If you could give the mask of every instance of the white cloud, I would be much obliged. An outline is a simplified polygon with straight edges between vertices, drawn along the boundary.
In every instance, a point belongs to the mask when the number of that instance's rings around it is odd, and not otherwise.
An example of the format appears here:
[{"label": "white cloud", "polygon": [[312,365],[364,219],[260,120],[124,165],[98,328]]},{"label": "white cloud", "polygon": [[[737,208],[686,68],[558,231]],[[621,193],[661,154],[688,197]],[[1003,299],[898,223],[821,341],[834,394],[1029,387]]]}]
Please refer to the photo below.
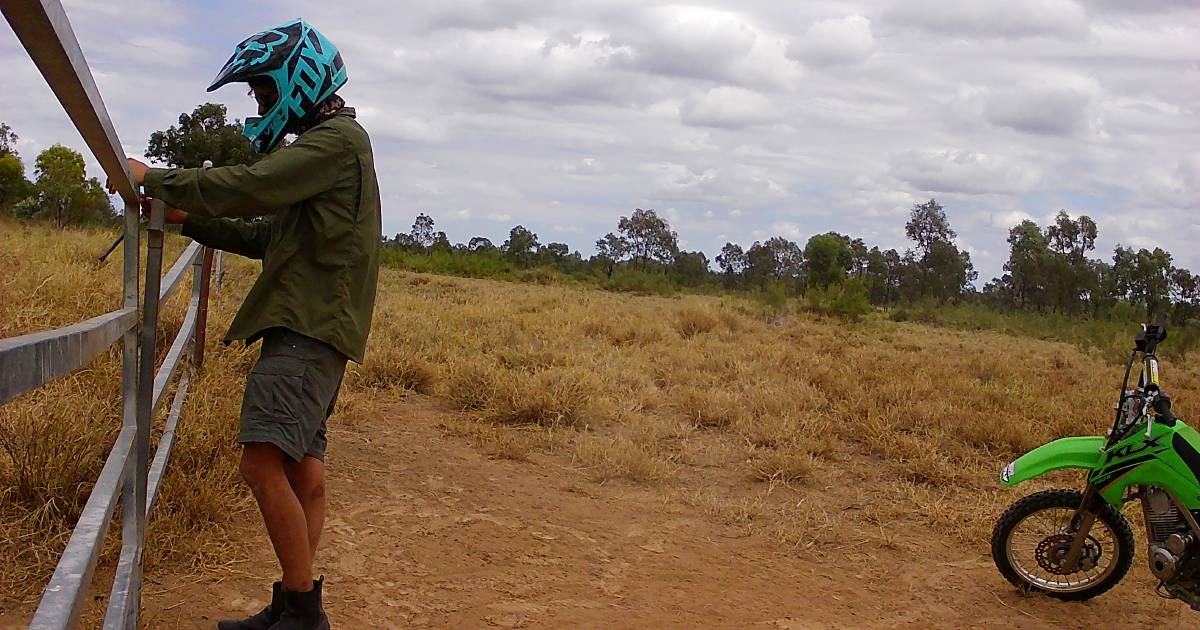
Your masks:
[{"label": "white cloud", "polygon": [[1003,213],[994,214],[990,216],[991,224],[996,227],[1001,228],[1008,229],[1017,225],[1024,221],[1029,220],[1036,221],[1033,216],[1025,212],[1016,210]]},{"label": "white cloud", "polygon": [[566,174],[581,176],[598,177],[606,175],[609,171],[603,162],[593,157],[586,157],[577,160],[573,160],[559,165],[558,170]]},{"label": "white cloud", "polygon": [[622,53],[607,37],[597,34],[561,39],[539,28],[524,27],[493,31],[469,32],[456,37],[455,45],[416,55],[417,63],[427,62],[444,68],[455,78],[482,94],[495,99],[558,102],[607,102],[623,104],[644,101],[644,92],[628,81],[617,81],[610,67],[614,56]]},{"label": "white cloud", "polygon": [[[429,212],[455,242],[482,235],[501,243],[514,223],[558,238],[584,253],[634,207],[670,209],[681,239],[713,256],[727,240],[745,244],[779,234],[802,238],[831,230],[862,237],[870,244],[904,250],[903,225],[910,207],[933,196],[946,206],[961,244],[976,253],[982,280],[997,274],[1006,255],[1005,225],[1027,214],[1042,223],[1059,208],[1090,215],[1100,224],[1099,253],[1129,239],[1129,217],[1157,217],[1165,227],[1197,224],[1200,99],[1200,14],[1192,0],[969,0],[841,0],[816,3],[714,0],[691,4],[608,0],[537,3],[520,0],[465,0],[449,3],[367,0],[347,4],[275,0],[241,4],[236,24],[211,5],[173,0],[67,0],[66,8],[127,152],[143,152],[150,133],[207,100],[225,102],[236,118],[252,114],[252,104],[236,86],[209,95],[203,90],[241,37],[302,14],[340,46],[351,76],[344,94],[372,136],[387,232],[407,231],[417,211]],[[82,148],[81,140],[6,25],[0,25],[0,118],[21,134],[21,155],[29,166],[39,150],[55,143]],[[1152,235],[1184,266],[1200,270],[1195,228],[1164,229]],[[115,16],[140,15],[136,32],[120,30]],[[89,157],[89,175],[100,175]]]},{"label": "white cloud", "polygon": [[1188,155],[1181,159],[1177,167],[1177,174],[1182,186],[1197,196],[1193,201],[1200,201],[1200,152],[1195,152]]},{"label": "white cloud", "polygon": [[789,55],[813,66],[830,66],[851,65],[863,62],[872,56],[876,49],[876,42],[872,32],[870,19],[861,15],[852,15],[843,18],[822,20],[814,23],[800,39],[792,43],[788,49]]},{"label": "white cloud", "polygon": [[431,30],[445,29],[462,29],[484,31],[516,27],[536,14],[535,7],[530,3],[517,0],[457,0],[453,4],[431,3],[421,8],[428,12],[424,19]]},{"label": "white cloud", "polygon": [[1086,11],[1078,3],[1070,0],[898,0],[886,12],[885,19],[931,31],[958,37],[995,37],[1016,38],[1032,36],[1081,37],[1087,33],[1088,24]]},{"label": "white cloud", "polygon": [[401,142],[432,143],[444,140],[448,134],[436,121],[423,119],[369,105],[356,107],[356,114],[361,123],[370,127],[373,135]]},{"label": "white cloud", "polygon": [[127,45],[127,53],[131,58],[135,57],[148,64],[166,66],[182,66],[187,65],[197,58],[205,56],[204,50],[198,47],[188,45],[159,36],[139,35],[121,41]]},{"label": "white cloud", "polygon": [[958,150],[933,150],[929,151],[906,151],[893,156],[891,163],[892,174],[922,191],[976,194],[1017,194],[1030,191],[1039,181],[1038,173],[1031,168],[1013,160],[997,156]]},{"label": "white cloud", "polygon": [[1107,11],[1118,13],[1135,13],[1168,12],[1178,10],[1194,10],[1196,6],[1194,0],[1138,0],[1134,2],[1127,0],[1083,0],[1083,4],[1087,6],[1089,10],[1094,10],[1098,12]]},{"label": "white cloud", "polygon": [[1182,157],[1170,167],[1159,167],[1151,166],[1143,170],[1139,180],[1142,193],[1159,205],[1194,212],[1200,202],[1200,152],[1195,152]]},{"label": "white cloud", "polygon": [[686,99],[680,109],[681,120],[687,125],[735,129],[770,122],[778,118],[779,112],[775,103],[766,95],[737,87],[721,86],[698,95],[693,95]]},{"label": "white cloud", "polygon": [[[802,245],[807,242],[805,233],[801,226],[795,223],[789,222],[780,222],[771,225],[772,232],[798,242]],[[806,236],[812,236],[812,233]]]},{"label": "white cloud", "polygon": [[651,167],[657,178],[650,195],[652,199],[663,201],[724,205],[747,202],[763,203],[785,197],[787,193],[783,185],[776,181],[763,169],[734,164],[711,168],[697,169],[690,165],[675,163],[665,163]]},{"label": "white cloud", "polygon": [[1027,133],[1053,135],[1070,135],[1095,125],[1093,110],[1101,93],[1101,88],[1095,80],[1087,77],[1069,76],[1047,77],[1017,85],[999,87],[988,96],[983,115],[989,122]]},{"label": "white cloud", "polygon": [[613,56],[614,62],[624,67],[666,76],[715,81],[737,85],[780,88],[788,87],[798,75],[798,68],[787,58],[782,37],[772,35],[752,24],[745,15],[736,11],[673,5],[647,8],[634,14],[633,28],[617,30],[612,34],[611,41],[624,51]]}]

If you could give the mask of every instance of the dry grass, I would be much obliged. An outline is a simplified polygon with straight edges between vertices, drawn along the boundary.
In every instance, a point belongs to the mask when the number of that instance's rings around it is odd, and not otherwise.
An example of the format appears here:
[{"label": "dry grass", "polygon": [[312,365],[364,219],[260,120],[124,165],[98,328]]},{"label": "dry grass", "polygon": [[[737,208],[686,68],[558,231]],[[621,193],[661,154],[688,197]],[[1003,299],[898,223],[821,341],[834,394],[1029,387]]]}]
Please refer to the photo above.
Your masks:
[{"label": "dry grass", "polygon": [[[0,407],[0,589],[0,613],[14,605],[32,601],[41,590],[98,475],[121,423],[119,350],[114,348],[84,369]],[[212,462],[233,461],[240,382],[254,357],[251,351],[219,344],[219,332],[226,328],[240,298],[240,291],[213,295],[206,371],[194,379],[171,467],[148,532],[147,562],[151,571],[164,561],[200,564],[222,560],[223,531],[241,511],[251,506],[238,486],[235,466],[214,466]],[[65,325],[119,308],[121,275],[120,249],[103,266],[94,261],[115,235],[100,229],[54,231],[40,225],[0,221],[0,336],[13,336]],[[164,307],[161,334],[173,337],[183,317],[187,290],[180,290]],[[233,264],[226,280],[242,289],[255,270],[248,264]],[[166,247],[166,264],[174,260],[186,242],[169,236]],[[112,535],[100,569],[116,557]],[[119,521],[109,531],[120,533]],[[160,357],[169,340],[160,343]]]},{"label": "dry grass", "polygon": [[347,386],[375,390],[387,390],[396,388],[423,393],[431,393],[438,378],[437,370],[426,360],[401,347],[392,346],[373,351],[363,364],[348,371]]},{"label": "dry grass", "polygon": [[[663,488],[664,493],[726,522],[770,534],[787,550],[842,544],[896,546],[906,525],[926,526],[982,549],[991,521],[1012,495],[997,489],[996,470],[1014,455],[1057,437],[1103,431],[1119,373],[1105,357],[1071,346],[985,333],[963,333],[873,318],[854,326],[799,314],[779,318],[738,299],[633,297],[585,289],[415,275],[387,270],[382,279],[367,364],[350,368],[335,421],[354,423],[415,391],[444,399],[462,412],[444,427],[494,457],[533,462],[546,454],[571,462],[596,481],[624,479]],[[0,409],[0,584],[8,601],[30,597],[47,574],[120,422],[115,357],[110,355],[79,374]],[[248,502],[235,481],[234,434],[242,380],[255,351],[216,342],[256,269],[245,262],[231,266],[230,290],[218,295],[210,324],[209,365],[190,399],[173,468],[151,530],[151,561],[206,563],[220,554],[221,530]],[[65,324],[115,307],[120,261],[98,270],[86,262],[110,235],[96,232],[51,233],[43,229],[0,222],[0,334],[11,335]],[[1181,410],[1200,394],[1200,367],[1164,365],[1164,373]]]},{"label": "dry grass", "polygon": [[757,456],[752,464],[751,471],[752,477],[759,481],[792,483],[807,481],[812,478],[816,470],[816,459],[813,454],[797,448],[779,450],[773,449]]},{"label": "dry grass", "polygon": [[[372,353],[399,347],[435,372],[431,394],[447,399],[480,427],[479,448],[493,456],[527,460],[542,452],[567,457],[595,480],[625,479],[675,489],[726,488],[701,503],[724,503],[724,511],[741,512],[758,488],[772,488],[756,524],[790,546],[806,548],[804,541],[851,529],[886,547],[903,521],[934,527],[953,539],[980,545],[1006,494],[996,486],[996,470],[1013,456],[1058,436],[1102,432],[1117,372],[1104,356],[1071,346],[988,333],[961,333],[875,318],[854,325],[797,314],[780,318],[736,298],[636,297],[561,286],[547,287],[387,272],[383,276]],[[1171,377],[1181,402],[1190,399],[1193,367]]]},{"label": "dry grass", "polygon": [[688,306],[679,310],[676,315],[675,328],[682,338],[689,339],[703,333],[709,332],[716,328],[719,322],[718,318],[706,309],[693,306]]}]

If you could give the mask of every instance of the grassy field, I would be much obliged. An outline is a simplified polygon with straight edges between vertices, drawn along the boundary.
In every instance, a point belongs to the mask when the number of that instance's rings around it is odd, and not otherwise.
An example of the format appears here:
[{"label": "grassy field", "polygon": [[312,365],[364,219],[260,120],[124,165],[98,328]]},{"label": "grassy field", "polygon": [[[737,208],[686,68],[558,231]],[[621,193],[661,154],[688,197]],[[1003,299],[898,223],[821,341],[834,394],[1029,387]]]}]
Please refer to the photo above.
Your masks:
[{"label": "grassy field", "polygon": [[[0,610],[36,601],[101,468],[121,423],[119,350],[115,347],[84,369],[0,407],[0,590]],[[150,527],[147,560],[152,566],[164,561],[200,564],[219,561],[223,547],[222,530],[242,511],[254,508],[237,485],[236,466],[213,466],[213,462],[235,461],[234,422],[241,401],[229,393],[237,390],[255,355],[250,350],[220,346],[217,331],[226,327],[254,270],[249,264],[233,264],[227,279],[235,290],[215,294],[210,312],[209,369],[194,381],[172,465]],[[56,231],[44,225],[0,221],[0,332],[2,338],[65,325],[115,309],[120,305],[121,266],[120,249],[103,265],[95,260],[116,235],[110,230],[95,229]],[[160,358],[182,322],[188,291],[183,289],[164,305],[160,329]],[[100,572],[114,561],[120,522],[113,525]],[[181,253],[185,240],[168,236],[164,268]]]},{"label": "grassy field", "polygon": [[[350,369],[334,422],[354,423],[378,415],[386,403],[413,391],[434,396],[461,413],[449,415],[442,428],[494,457],[523,461],[538,453],[560,454],[598,483],[619,478],[650,486],[704,508],[713,517],[774,538],[783,554],[836,542],[849,530],[883,549],[906,545],[905,523],[928,525],[950,540],[984,553],[991,523],[1014,494],[997,488],[997,470],[1013,456],[1059,436],[1098,433],[1106,426],[1120,373],[1110,354],[1073,345],[982,331],[963,331],[893,320],[879,312],[853,324],[789,309],[767,312],[749,300],[698,296],[638,297],[589,289],[443,277],[384,270],[367,361]],[[0,409],[0,607],[25,605],[39,594],[119,427],[118,360],[112,352],[85,370]],[[189,395],[172,470],[149,531],[149,570],[171,563],[189,565],[222,562],[223,530],[252,505],[236,481],[234,434],[242,382],[257,352],[218,341],[256,271],[255,263],[232,259],[225,289],[214,296],[206,370]],[[110,310],[118,304],[120,260],[99,266],[91,261],[112,235],[96,231],[55,232],[46,228],[0,221],[0,337],[47,329]],[[1164,380],[1184,418],[1197,394],[1197,369],[1184,361],[1164,364]],[[852,510],[827,510],[821,497],[854,491],[870,498]],[[182,297],[167,307],[163,331],[173,336],[183,312]]]}]

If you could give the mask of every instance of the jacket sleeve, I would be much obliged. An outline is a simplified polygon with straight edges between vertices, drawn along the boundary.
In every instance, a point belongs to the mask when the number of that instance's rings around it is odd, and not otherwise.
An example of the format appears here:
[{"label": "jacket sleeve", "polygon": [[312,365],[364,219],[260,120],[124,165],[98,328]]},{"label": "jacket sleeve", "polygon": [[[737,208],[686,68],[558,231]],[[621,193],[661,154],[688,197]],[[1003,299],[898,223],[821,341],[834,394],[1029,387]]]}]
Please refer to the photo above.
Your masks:
[{"label": "jacket sleeve", "polygon": [[250,221],[239,219],[216,219],[190,214],[182,227],[182,234],[199,242],[203,245],[254,259],[263,259],[271,238],[271,224],[266,220]]},{"label": "jacket sleeve", "polygon": [[193,169],[149,169],[144,180],[144,190],[147,195],[197,215],[218,218],[263,216],[271,214],[333,188],[338,176],[340,163],[353,154],[347,150],[346,141],[338,130],[328,125],[320,125],[299,136],[295,142],[268,155],[255,164]]}]

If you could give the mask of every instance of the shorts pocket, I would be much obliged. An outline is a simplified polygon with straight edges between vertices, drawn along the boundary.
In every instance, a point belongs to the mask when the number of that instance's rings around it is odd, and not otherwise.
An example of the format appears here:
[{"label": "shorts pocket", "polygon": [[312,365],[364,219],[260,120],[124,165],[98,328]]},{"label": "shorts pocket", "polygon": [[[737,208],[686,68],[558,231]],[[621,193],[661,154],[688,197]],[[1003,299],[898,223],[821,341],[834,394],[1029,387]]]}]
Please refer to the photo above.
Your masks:
[{"label": "shorts pocket", "polygon": [[306,410],[304,379],[308,366],[307,362],[298,358],[276,355],[261,358],[251,371],[248,377],[241,416],[267,418],[289,422],[299,422]]}]

